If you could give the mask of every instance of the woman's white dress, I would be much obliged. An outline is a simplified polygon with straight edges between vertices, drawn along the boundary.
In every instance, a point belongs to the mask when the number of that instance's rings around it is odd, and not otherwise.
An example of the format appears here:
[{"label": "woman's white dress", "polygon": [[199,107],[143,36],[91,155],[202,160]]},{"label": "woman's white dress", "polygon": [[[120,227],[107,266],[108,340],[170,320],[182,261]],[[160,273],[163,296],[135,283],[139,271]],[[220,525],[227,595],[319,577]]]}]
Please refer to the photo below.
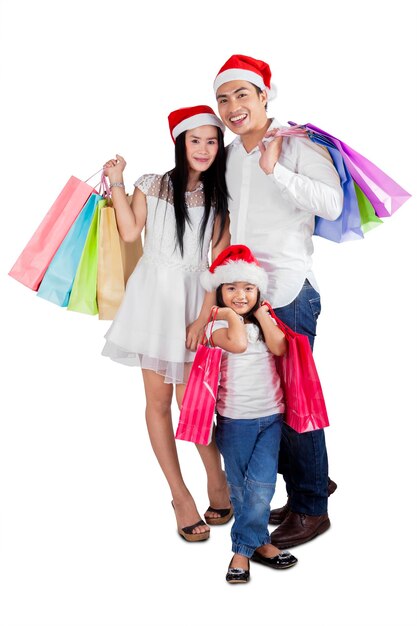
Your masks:
[{"label": "woman's white dress", "polygon": [[147,213],[143,254],[127,283],[125,296],[114,320],[105,337],[106,341],[102,354],[126,365],[133,365],[152,370],[164,376],[167,383],[184,383],[184,364],[193,361],[195,353],[186,349],[186,327],[198,318],[204,297],[204,290],[200,284],[200,273],[208,268],[208,253],[213,230],[214,212],[212,208],[206,229],[202,249],[199,240],[200,226],[204,213],[204,194],[202,184],[194,191],[185,193],[191,224],[186,224],[184,236],[184,253],[182,257],[176,239],[176,226],[172,185],[167,176],[162,183],[162,175],[151,174],[140,177],[135,184],[146,195]]}]

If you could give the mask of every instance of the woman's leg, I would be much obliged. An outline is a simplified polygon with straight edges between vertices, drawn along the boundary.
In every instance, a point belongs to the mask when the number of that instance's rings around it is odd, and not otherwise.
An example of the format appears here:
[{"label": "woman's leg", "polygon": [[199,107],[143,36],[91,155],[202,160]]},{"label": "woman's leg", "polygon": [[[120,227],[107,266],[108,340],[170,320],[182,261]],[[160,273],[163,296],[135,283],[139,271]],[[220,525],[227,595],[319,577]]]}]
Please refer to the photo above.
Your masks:
[{"label": "woman's leg", "polygon": [[[196,444],[197,449],[203,462],[207,475],[207,487],[210,506],[217,509],[226,509],[230,507],[230,498],[225,473],[222,468],[220,454],[213,436],[211,443],[208,446]],[[178,407],[181,407],[186,385],[176,385],[176,396]],[[205,516],[208,518],[218,518],[221,514],[210,511],[206,511]]]},{"label": "woman's leg", "polygon": [[[161,468],[167,480],[171,490],[178,526],[182,528],[195,524],[200,518],[193,499],[185,484],[181,473],[172,424],[171,411],[171,405],[173,393],[173,385],[164,383],[162,376],[150,370],[142,370],[146,399],[146,419],[148,431],[152,447]],[[200,533],[208,531],[209,527],[204,524],[194,529],[192,533]]]}]

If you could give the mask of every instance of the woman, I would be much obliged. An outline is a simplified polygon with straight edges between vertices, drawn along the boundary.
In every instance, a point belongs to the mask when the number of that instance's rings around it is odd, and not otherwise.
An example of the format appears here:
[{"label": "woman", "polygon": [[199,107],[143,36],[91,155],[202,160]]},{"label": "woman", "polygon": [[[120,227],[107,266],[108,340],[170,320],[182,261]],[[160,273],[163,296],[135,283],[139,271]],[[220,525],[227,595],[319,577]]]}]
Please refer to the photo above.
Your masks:
[{"label": "woman", "polygon": [[207,472],[210,506],[205,515],[206,525],[200,517],[193,499],[184,482],[178,459],[171,418],[171,404],[175,385],[176,399],[180,407],[194,353],[214,300],[214,294],[205,295],[200,283],[200,275],[208,266],[208,250],[212,244],[212,261],[229,243],[225,173],[224,126],[209,106],[196,106],[173,111],[168,118],[171,136],[175,144],[175,167],[163,175],[150,174],[140,177],[136,183],[131,206],[124,191],[123,173],[126,163],[119,155],[105,164],[104,172],[109,178],[119,231],[124,241],[133,241],[139,238],[145,226],[145,238],[143,255],[127,284],[125,296],[117,315],[107,334],[103,354],[121,362],[141,366],[145,386],[147,427],[154,452],[171,489],[178,531],[186,541],[201,541],[209,538],[209,524],[225,523],[232,515],[225,477],[221,467],[220,456],[214,442],[208,446],[197,446]]}]

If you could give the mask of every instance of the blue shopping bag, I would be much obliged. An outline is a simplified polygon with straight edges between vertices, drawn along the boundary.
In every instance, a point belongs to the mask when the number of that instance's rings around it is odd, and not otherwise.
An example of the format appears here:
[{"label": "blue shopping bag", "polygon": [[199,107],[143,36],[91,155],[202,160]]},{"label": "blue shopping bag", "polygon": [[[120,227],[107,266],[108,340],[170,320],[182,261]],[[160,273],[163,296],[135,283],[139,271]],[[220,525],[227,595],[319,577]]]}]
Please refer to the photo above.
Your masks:
[{"label": "blue shopping bag", "polygon": [[336,242],[341,242],[360,239],[364,237],[363,231],[361,227],[361,220],[359,207],[354,182],[344,161],[343,156],[331,140],[323,135],[319,135],[315,133],[310,133],[309,138],[315,143],[324,146],[329,152],[339,176],[344,195],[342,212],[336,220],[332,221],[316,216],[314,234]]},{"label": "blue shopping bag", "polygon": [[103,199],[101,195],[93,193],[87,201],[62,243],[55,254],[46,272],[38,290],[37,295],[60,306],[67,307],[73,283],[88,233],[98,202]]}]

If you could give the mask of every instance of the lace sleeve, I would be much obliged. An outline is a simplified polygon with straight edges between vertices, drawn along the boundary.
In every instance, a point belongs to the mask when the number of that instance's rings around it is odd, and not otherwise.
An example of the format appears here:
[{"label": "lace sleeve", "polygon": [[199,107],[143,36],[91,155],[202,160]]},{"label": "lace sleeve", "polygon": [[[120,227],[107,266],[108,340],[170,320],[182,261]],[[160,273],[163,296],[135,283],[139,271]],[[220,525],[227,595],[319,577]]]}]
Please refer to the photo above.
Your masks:
[{"label": "lace sleeve", "polygon": [[159,188],[160,184],[160,176],[153,174],[147,174],[140,176],[138,180],[133,185],[138,188],[146,195],[158,195]]}]

